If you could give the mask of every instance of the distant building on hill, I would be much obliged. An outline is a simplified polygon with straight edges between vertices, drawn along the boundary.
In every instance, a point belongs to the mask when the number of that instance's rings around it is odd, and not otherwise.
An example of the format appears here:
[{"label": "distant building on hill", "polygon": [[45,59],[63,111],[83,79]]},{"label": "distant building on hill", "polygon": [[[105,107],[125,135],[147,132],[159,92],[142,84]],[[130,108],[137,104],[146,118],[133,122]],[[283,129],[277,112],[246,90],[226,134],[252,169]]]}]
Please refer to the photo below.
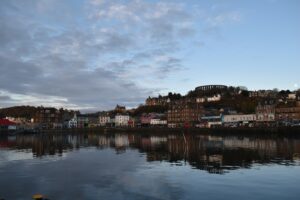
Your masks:
[{"label": "distant building on hill", "polygon": [[196,100],[197,103],[212,102],[222,101],[221,100],[221,95],[219,94],[215,94],[217,95],[214,95],[206,97],[197,97]]},{"label": "distant building on hill", "polygon": [[125,113],[126,112],[126,108],[127,107],[118,105],[116,106],[114,111],[118,113]]},{"label": "distant building on hill", "polygon": [[263,98],[276,98],[277,94],[277,92],[273,90],[259,90],[257,91],[249,91],[249,97],[252,98],[258,98],[256,97]]},{"label": "distant building on hill", "polygon": [[203,85],[205,86],[200,86],[195,88],[195,89],[191,91],[186,95],[189,97],[202,97],[206,99],[207,102],[207,99],[211,100],[210,98],[214,97],[216,95],[221,95],[227,92],[228,92],[229,88],[227,86],[223,85]]},{"label": "distant building on hill", "polygon": [[296,93],[292,93],[288,94],[287,100],[288,99],[289,100],[296,100],[297,96]]},{"label": "distant building on hill", "polygon": [[156,105],[164,106],[169,104],[170,102],[170,98],[167,96],[163,97],[159,96],[160,97],[148,97],[146,100],[145,104],[148,106],[158,106]]},{"label": "distant building on hill", "polygon": [[227,86],[225,85],[203,85],[205,86],[200,86],[195,88],[196,91],[205,91],[218,90],[222,90],[227,89]]}]

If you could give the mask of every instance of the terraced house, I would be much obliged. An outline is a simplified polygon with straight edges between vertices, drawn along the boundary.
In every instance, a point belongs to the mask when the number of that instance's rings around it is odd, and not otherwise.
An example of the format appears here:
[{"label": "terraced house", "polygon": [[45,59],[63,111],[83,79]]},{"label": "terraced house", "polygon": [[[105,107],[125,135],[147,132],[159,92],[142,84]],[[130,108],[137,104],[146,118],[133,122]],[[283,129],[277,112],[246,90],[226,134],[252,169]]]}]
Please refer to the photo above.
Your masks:
[{"label": "terraced house", "polygon": [[186,98],[184,99],[175,101],[170,104],[167,114],[168,126],[171,127],[196,126],[194,125],[197,124],[199,120],[199,116],[203,113],[204,110],[202,104],[197,102],[196,99],[192,98]]}]

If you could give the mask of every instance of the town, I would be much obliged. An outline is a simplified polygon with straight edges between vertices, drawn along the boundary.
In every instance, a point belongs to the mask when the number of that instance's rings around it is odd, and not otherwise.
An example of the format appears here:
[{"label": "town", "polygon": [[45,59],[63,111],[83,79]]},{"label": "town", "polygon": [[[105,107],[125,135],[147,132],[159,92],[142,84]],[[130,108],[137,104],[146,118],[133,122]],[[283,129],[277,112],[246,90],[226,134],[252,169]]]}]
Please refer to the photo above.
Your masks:
[{"label": "town", "polygon": [[62,108],[35,107],[25,106],[0,109],[0,130],[37,129],[66,129],[83,128],[106,127],[119,127],[123,128],[142,127],[195,128],[208,128],[225,127],[229,128],[244,127],[269,127],[292,126],[300,126],[300,90],[293,91],[276,89],[268,90],[248,91],[246,87],[236,87],[221,85],[206,85],[197,87],[183,96],[181,94],[171,93],[165,96],[149,97],[145,100],[145,104],[133,109],[126,109],[126,106],[117,105],[114,110],[86,114],[82,114],[78,111],[67,110]]}]

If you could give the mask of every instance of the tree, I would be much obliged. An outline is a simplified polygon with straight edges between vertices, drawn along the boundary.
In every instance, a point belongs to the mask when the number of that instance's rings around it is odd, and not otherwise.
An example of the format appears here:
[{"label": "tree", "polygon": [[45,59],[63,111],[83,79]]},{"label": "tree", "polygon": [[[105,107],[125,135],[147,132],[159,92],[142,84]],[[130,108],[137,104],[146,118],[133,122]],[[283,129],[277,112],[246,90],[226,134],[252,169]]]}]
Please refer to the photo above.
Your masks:
[{"label": "tree", "polygon": [[245,90],[242,90],[241,95],[245,97],[249,97],[249,91]]},{"label": "tree", "polygon": [[167,106],[157,105],[153,106],[140,106],[134,111],[133,115],[135,116],[139,116],[144,113],[153,113],[151,112],[159,113],[163,113],[167,112],[168,108]]},{"label": "tree", "polygon": [[248,91],[248,88],[244,86],[240,86],[238,87],[241,91],[242,90]]}]

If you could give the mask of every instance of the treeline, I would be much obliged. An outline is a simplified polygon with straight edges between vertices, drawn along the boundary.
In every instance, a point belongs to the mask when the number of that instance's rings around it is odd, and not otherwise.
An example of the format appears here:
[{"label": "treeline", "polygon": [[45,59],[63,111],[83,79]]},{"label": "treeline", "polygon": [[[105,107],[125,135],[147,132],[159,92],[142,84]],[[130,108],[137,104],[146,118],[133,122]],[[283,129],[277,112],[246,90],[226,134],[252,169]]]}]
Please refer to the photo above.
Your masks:
[{"label": "treeline", "polygon": [[[16,106],[12,107],[4,108],[0,109],[0,118],[3,118],[8,116],[11,117],[18,117],[25,118],[29,119],[34,118],[35,114],[39,111],[46,108],[46,107],[39,106],[41,107],[27,106]],[[69,110],[65,110],[67,109],[60,108],[59,111],[65,111],[61,113],[73,113],[76,111]],[[55,110],[59,110],[57,109],[52,107],[47,107],[47,109]],[[77,111],[75,112],[79,113],[79,111]]]},{"label": "treeline", "polygon": [[38,108],[37,107],[29,106],[17,106],[13,107],[5,108],[0,109],[0,117],[2,118],[7,116],[12,117],[16,117],[29,118],[27,119],[33,118],[35,114],[38,110]]},{"label": "treeline", "polygon": [[134,110],[133,115],[135,116],[139,116],[143,114],[144,113],[153,113],[151,112],[160,113],[164,113],[168,111],[168,106],[156,105],[154,106],[140,106],[136,109]]}]

